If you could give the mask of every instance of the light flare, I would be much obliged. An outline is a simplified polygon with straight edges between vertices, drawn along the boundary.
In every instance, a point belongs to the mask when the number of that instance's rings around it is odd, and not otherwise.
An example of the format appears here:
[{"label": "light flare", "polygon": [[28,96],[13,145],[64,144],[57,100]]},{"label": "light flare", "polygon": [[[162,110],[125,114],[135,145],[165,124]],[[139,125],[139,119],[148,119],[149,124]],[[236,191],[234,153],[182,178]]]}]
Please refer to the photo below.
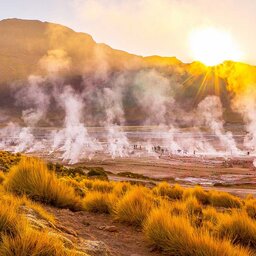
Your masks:
[{"label": "light flare", "polygon": [[243,53],[239,49],[239,48],[231,36],[228,32],[217,29],[215,28],[210,27],[206,28],[202,28],[194,30],[190,33],[189,40],[189,44],[191,52],[193,59],[201,62],[208,66],[213,66],[221,63],[227,60],[238,61],[242,61]]}]

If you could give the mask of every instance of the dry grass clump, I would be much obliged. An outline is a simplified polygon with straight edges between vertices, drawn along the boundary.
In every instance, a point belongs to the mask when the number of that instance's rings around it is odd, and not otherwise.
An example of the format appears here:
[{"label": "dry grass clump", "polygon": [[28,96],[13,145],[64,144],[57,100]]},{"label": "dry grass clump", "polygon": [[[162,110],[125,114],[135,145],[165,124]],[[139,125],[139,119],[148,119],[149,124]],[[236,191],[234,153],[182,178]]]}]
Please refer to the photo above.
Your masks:
[{"label": "dry grass clump", "polygon": [[22,157],[20,153],[17,153],[17,154],[6,151],[0,151],[0,169],[4,171],[8,171],[8,169],[15,165],[20,161],[21,157]]},{"label": "dry grass clump", "polygon": [[58,179],[54,173],[49,171],[46,166],[41,160],[34,158],[22,159],[19,164],[11,168],[10,172],[6,180],[5,184],[5,188],[9,191],[13,192],[19,195],[23,195],[25,194],[31,199],[63,208],[69,208],[74,210],[82,208],[79,202],[79,200],[74,193],[74,189]]},{"label": "dry grass clump", "polygon": [[132,185],[130,183],[126,182],[119,182],[115,184],[113,189],[113,193],[117,195],[119,197],[120,197],[126,194],[132,187]]},{"label": "dry grass clump", "polygon": [[236,247],[232,246],[229,241],[223,241],[215,239],[205,232],[199,232],[192,227],[187,219],[183,216],[173,216],[168,213],[164,207],[152,210],[147,220],[144,225],[144,232],[147,238],[151,244],[157,248],[163,250],[167,255],[174,256],[242,256],[246,256],[250,255],[249,251]]},{"label": "dry grass clump", "polygon": [[199,215],[202,214],[202,207],[195,197],[192,197],[192,196],[188,198],[185,202],[185,208],[186,212],[188,215],[189,216]]},{"label": "dry grass clump", "polygon": [[195,186],[197,187],[186,189],[184,192],[183,198],[185,199],[192,196],[196,198],[198,201],[199,202],[204,205],[208,205],[210,202],[210,194],[209,192],[204,190],[202,187],[198,186]]},{"label": "dry grass clump", "polygon": [[210,202],[212,206],[216,207],[233,208],[240,208],[242,207],[242,203],[240,199],[237,197],[225,192],[213,191],[211,191],[210,194]]},{"label": "dry grass clump", "polygon": [[172,186],[166,182],[161,182],[153,189],[153,193],[159,196],[167,197],[172,200],[181,200],[183,195],[184,190],[180,185],[176,184],[173,186]]},{"label": "dry grass clump", "polygon": [[252,200],[247,200],[245,201],[245,205],[244,207],[246,212],[250,218],[255,219],[256,219],[256,200],[254,199],[250,199]]},{"label": "dry grass clump", "polygon": [[100,192],[98,191],[94,191],[87,193],[87,194],[83,201],[83,206],[84,210],[86,210],[90,212],[101,213],[106,213],[108,214],[112,212],[113,210],[114,204],[116,203],[117,197],[113,194]]},{"label": "dry grass clump", "polygon": [[80,197],[84,197],[86,194],[87,189],[82,186],[80,182],[79,182],[73,178],[69,177],[65,176],[67,177],[62,177],[61,176],[60,181],[62,181],[68,185],[72,187],[73,187],[75,194]]},{"label": "dry grass clump", "polygon": [[31,211],[39,217],[49,221],[54,222],[54,218],[37,204],[24,197],[16,197],[1,190],[0,197],[0,255],[9,256],[55,256],[59,255],[62,256],[80,255],[75,251],[66,249],[62,240],[58,236],[57,234],[36,230],[33,225],[27,218],[27,214],[31,214]]},{"label": "dry grass clump", "polygon": [[116,218],[122,222],[125,222],[133,225],[140,226],[146,218],[155,203],[153,196],[151,194],[150,190],[147,189],[143,187],[134,187],[134,188],[127,192],[120,200],[117,204],[115,210],[115,214]]},{"label": "dry grass clump", "polygon": [[13,255],[22,256],[66,256],[70,255],[66,250],[61,241],[55,237],[50,235],[45,232],[41,232],[34,230],[30,228],[26,228],[23,232],[13,237],[5,235],[2,238],[2,242],[0,245],[0,254],[7,256],[15,256]]},{"label": "dry grass clump", "polygon": [[17,213],[21,213],[25,212],[29,209],[33,210],[34,212],[35,213],[41,218],[52,223],[55,223],[55,219],[53,215],[50,214],[43,208],[38,204],[37,203],[30,200],[25,196],[20,197],[14,196],[16,195],[9,194],[5,192],[0,194],[0,204],[4,206],[9,206],[5,208],[15,209]]},{"label": "dry grass clump", "polygon": [[204,220],[214,222],[212,223],[217,224],[218,220],[218,215],[221,213],[218,213],[216,209],[213,207],[205,207],[207,208],[203,209],[203,218]]},{"label": "dry grass clump", "polygon": [[217,233],[220,237],[230,239],[233,243],[238,244],[240,244],[247,247],[248,246],[254,248],[256,248],[256,223],[245,214],[246,213],[240,212],[236,212],[231,215],[223,215],[219,222],[219,223],[216,228]]},{"label": "dry grass clump", "polygon": [[106,181],[102,180],[95,180],[92,184],[92,188],[90,188],[94,191],[97,191],[105,193],[108,193],[112,191],[114,186],[115,185],[111,182]]},{"label": "dry grass clump", "polygon": [[81,186],[82,186],[86,188],[87,189],[91,190],[92,188],[92,187],[94,180],[86,179],[84,179],[80,182]]},{"label": "dry grass clump", "polygon": [[4,173],[1,171],[0,172],[0,184],[1,184],[5,181],[5,177],[6,178]]},{"label": "dry grass clump", "polygon": [[14,235],[19,231],[17,230],[23,228],[24,225],[26,225],[25,220],[24,218],[19,216],[16,205],[14,203],[8,204],[5,202],[1,201],[0,212],[0,234],[4,233],[10,235]]}]

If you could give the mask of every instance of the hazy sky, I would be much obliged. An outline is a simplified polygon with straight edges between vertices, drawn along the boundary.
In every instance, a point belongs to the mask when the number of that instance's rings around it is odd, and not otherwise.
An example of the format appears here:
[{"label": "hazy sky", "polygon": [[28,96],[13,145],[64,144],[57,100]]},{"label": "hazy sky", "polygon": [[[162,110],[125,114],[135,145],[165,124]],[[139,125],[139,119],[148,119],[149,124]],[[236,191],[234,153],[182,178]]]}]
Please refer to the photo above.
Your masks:
[{"label": "hazy sky", "polygon": [[103,42],[115,48],[124,50],[141,55],[152,55],[175,56],[184,61],[191,61],[191,56],[188,39],[191,31],[203,27],[215,27],[228,32],[238,47],[244,54],[243,61],[256,64],[256,0],[41,0],[0,0],[0,19],[10,18],[14,17],[28,19],[36,19],[53,22],[65,25],[77,31],[90,33],[97,42]]}]

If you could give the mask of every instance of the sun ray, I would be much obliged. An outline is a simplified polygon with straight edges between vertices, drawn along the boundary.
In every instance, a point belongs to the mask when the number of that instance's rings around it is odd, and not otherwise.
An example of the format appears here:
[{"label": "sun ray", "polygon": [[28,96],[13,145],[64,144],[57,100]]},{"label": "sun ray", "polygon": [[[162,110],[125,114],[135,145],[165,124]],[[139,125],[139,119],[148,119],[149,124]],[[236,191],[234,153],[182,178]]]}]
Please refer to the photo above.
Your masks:
[{"label": "sun ray", "polygon": [[199,87],[196,95],[194,101],[194,106],[203,94],[207,85],[208,76],[210,71],[208,69],[207,72],[205,74]]}]

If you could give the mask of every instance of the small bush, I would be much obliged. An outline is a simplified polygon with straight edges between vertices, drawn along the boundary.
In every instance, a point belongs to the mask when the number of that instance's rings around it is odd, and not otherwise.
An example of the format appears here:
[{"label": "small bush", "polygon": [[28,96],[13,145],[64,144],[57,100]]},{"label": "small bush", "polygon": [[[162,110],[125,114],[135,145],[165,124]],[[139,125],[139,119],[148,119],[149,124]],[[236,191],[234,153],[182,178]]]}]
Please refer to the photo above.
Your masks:
[{"label": "small bush", "polygon": [[218,213],[215,208],[211,207],[206,207],[208,208],[203,209],[203,221],[209,221],[215,225],[217,225],[218,221],[218,216],[222,213]]},{"label": "small bush", "polygon": [[69,255],[63,246],[63,244],[60,240],[53,236],[51,236],[44,232],[40,232],[27,228],[26,230],[19,234],[13,237],[11,236],[2,236],[2,242],[0,246],[0,254],[6,256],[15,256],[13,255],[22,256],[67,256]]},{"label": "small bush", "polygon": [[231,215],[226,215],[221,218],[219,223],[216,229],[218,234],[220,237],[225,238],[231,239],[232,242],[236,244],[240,244],[244,246],[249,246],[255,248],[256,248],[256,223],[251,219],[244,213],[235,213]]},{"label": "small bush", "polygon": [[90,178],[95,178],[103,180],[108,180],[108,176],[104,170],[104,168],[100,167],[87,167],[88,171],[89,170],[87,174],[87,177]]},{"label": "small bush", "polygon": [[98,192],[100,191],[94,191],[87,193],[87,194],[83,201],[83,205],[84,209],[90,212],[101,213],[106,213],[108,214],[112,212],[113,211],[114,203],[116,202],[116,198],[113,194]]},{"label": "small bush", "polygon": [[215,239],[205,232],[204,233],[196,231],[190,224],[188,220],[182,216],[171,216],[168,211],[164,208],[159,208],[151,211],[151,213],[145,224],[143,229],[146,236],[150,243],[157,248],[163,250],[167,255],[174,256],[242,256],[246,256],[250,255],[247,250],[232,246],[228,241],[222,241]]},{"label": "small bush", "polygon": [[166,182],[161,182],[153,189],[153,193],[160,196],[167,197],[172,200],[181,200],[183,195],[183,191],[184,191],[182,187],[181,186],[177,184],[173,186],[170,185]]},{"label": "small bush", "polygon": [[189,197],[185,202],[185,207],[186,213],[189,215],[187,216],[201,215],[202,213],[202,208],[201,206],[195,197]]},{"label": "small bush", "polygon": [[132,185],[130,183],[126,182],[119,182],[115,184],[113,189],[113,193],[120,197],[121,196],[125,195],[132,187]]},{"label": "small bush", "polygon": [[1,184],[5,181],[5,177],[6,178],[4,173],[1,171],[0,172],[0,184]]},{"label": "small bush", "polygon": [[239,198],[232,195],[228,193],[215,191],[211,191],[210,194],[210,202],[212,206],[216,207],[233,208],[240,208],[242,207],[242,203],[240,199]]},{"label": "small bush", "polygon": [[60,177],[60,181],[62,181],[66,183],[68,185],[72,187],[73,187],[74,190],[76,195],[80,197],[84,197],[86,193],[86,190],[81,183],[80,183],[76,180],[72,178],[66,176],[61,178]]},{"label": "small bush", "polygon": [[25,224],[25,220],[24,218],[19,216],[17,210],[15,203],[12,203],[8,204],[2,201],[1,203],[0,210],[0,233],[5,233],[9,235],[15,235],[18,231],[19,227],[21,230]]},{"label": "small bush", "polygon": [[78,199],[75,195],[73,188],[60,181],[53,172],[48,171],[46,165],[41,161],[37,159],[33,158],[29,158],[20,161],[20,163],[16,166],[12,167],[5,183],[5,187],[6,189],[19,195],[23,195],[25,194],[31,199],[63,208],[67,207],[74,210],[82,208]]},{"label": "small bush", "polygon": [[111,182],[106,181],[102,180],[96,180],[92,183],[92,187],[91,189],[95,191],[104,192],[106,192],[107,193],[112,191],[114,186]]},{"label": "small bush", "polygon": [[123,198],[122,197],[116,206],[115,211],[116,218],[122,222],[124,222],[138,226],[140,226],[146,218],[148,215],[154,204],[154,199],[151,194],[150,191],[142,187],[136,187],[126,193]]},{"label": "small bush", "polygon": [[186,189],[184,192],[183,198],[185,199],[191,196],[195,197],[198,201],[199,202],[204,205],[208,205],[210,202],[210,196],[209,192],[205,191],[202,187],[198,186],[197,186],[194,188]]},{"label": "small bush", "polygon": [[245,205],[245,210],[249,217],[253,219],[256,219],[256,200],[254,199],[252,200],[246,200]]},{"label": "small bush", "polygon": [[95,181],[91,180],[90,180],[86,178],[87,179],[84,179],[80,182],[81,186],[85,187],[87,189],[91,190],[93,185],[93,182]]}]

